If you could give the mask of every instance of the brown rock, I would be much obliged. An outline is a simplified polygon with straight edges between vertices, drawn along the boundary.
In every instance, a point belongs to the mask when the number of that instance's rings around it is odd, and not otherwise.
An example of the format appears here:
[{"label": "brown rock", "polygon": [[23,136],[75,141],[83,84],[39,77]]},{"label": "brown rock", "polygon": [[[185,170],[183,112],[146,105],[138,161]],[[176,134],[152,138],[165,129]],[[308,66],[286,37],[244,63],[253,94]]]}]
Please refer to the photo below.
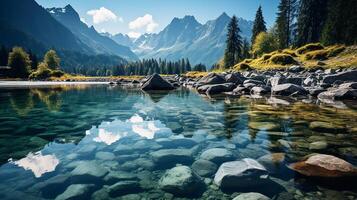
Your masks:
[{"label": "brown rock", "polygon": [[357,176],[357,169],[351,164],[341,159],[331,155],[320,154],[316,154],[308,158],[307,160],[291,164],[287,167],[302,174],[307,176],[328,177],[334,177],[353,176]]}]

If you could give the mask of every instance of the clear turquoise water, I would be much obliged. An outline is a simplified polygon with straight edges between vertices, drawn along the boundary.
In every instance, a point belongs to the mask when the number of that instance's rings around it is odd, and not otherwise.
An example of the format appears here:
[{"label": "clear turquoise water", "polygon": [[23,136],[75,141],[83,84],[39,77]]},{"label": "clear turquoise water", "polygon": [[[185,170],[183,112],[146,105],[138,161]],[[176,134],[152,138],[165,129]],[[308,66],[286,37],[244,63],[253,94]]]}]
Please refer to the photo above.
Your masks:
[{"label": "clear turquoise water", "polygon": [[[191,196],[178,197],[160,190],[158,182],[164,172],[178,164],[190,166],[206,150],[212,148],[224,148],[232,152],[237,160],[244,158],[258,159],[262,156],[274,153],[285,153],[285,159],[269,176],[279,186],[251,187],[249,191],[260,192],[276,199],[357,199],[356,180],[350,178],[334,180],[322,179],[301,176],[287,169],[285,165],[299,160],[310,153],[323,153],[335,155],[357,165],[357,105],[353,102],[348,102],[341,108],[310,103],[305,100],[261,98],[256,98],[219,96],[214,98],[199,96],[196,92],[185,89],[180,89],[167,93],[148,94],[136,89],[105,86],[87,86],[89,85],[23,89],[0,89],[0,199],[54,199],[65,191],[70,184],[94,184],[91,190],[86,192],[85,199],[102,199],[107,198],[122,199],[230,199],[243,191],[239,189],[235,191],[222,191],[212,183],[212,176],[205,177],[205,186],[203,191]],[[101,189],[107,185],[112,185],[113,181],[99,174],[96,178],[82,176],[78,181],[72,171],[78,166],[93,164],[108,173],[121,173],[120,181],[134,181],[138,183],[137,189],[129,188],[123,193],[108,197]],[[153,159],[152,153],[164,149],[173,149],[177,151],[190,150],[191,159],[159,161]],[[344,130],[317,130],[310,127],[312,121],[328,122]],[[329,146],[318,150],[311,148],[310,143],[323,140]],[[284,141],[290,142],[290,146],[283,146]]]}]

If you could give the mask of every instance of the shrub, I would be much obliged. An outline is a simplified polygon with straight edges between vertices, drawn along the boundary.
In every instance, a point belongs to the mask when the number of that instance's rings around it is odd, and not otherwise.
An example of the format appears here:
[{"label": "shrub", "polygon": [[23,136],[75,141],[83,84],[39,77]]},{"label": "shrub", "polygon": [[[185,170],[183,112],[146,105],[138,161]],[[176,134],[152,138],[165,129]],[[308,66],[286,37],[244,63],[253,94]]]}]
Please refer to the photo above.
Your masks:
[{"label": "shrub", "polygon": [[260,32],[257,36],[252,47],[252,52],[255,57],[263,55],[265,53],[269,53],[278,49],[278,43],[275,37],[272,33]]},{"label": "shrub", "polygon": [[296,50],[297,54],[304,54],[311,51],[320,50],[325,48],[319,43],[313,43],[311,44],[307,44],[301,47]]},{"label": "shrub", "polygon": [[54,70],[51,72],[51,76],[54,77],[58,77],[58,78],[63,76],[65,73],[63,71],[59,70]]},{"label": "shrub", "polygon": [[280,54],[275,54],[270,57],[269,62],[270,64],[285,65],[290,65],[297,64],[297,62],[292,56],[288,54],[283,54],[284,53]]},{"label": "shrub", "polygon": [[317,51],[313,51],[306,53],[304,57],[305,57],[305,60],[325,60],[327,59],[328,51],[324,50],[315,50]]},{"label": "shrub", "polygon": [[46,63],[41,62],[38,66],[37,70],[31,73],[29,77],[30,79],[39,80],[43,80],[47,79],[51,77],[52,72],[48,67]]}]

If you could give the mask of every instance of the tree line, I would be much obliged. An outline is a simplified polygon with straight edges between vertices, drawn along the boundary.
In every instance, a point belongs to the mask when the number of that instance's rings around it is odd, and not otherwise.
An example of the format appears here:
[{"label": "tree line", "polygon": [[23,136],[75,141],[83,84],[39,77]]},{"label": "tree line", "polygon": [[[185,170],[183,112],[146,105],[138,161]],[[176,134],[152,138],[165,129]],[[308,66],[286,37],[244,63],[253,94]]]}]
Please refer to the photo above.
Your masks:
[{"label": "tree line", "polygon": [[254,57],[277,50],[286,48],[302,46],[306,44],[319,42],[325,45],[341,44],[352,45],[357,43],[357,16],[355,13],[357,9],[357,0],[280,0],[276,20],[274,26],[269,30],[267,29],[261,5],[257,9],[253,27],[251,40],[249,49],[246,40],[241,37],[236,17],[233,16],[228,26],[226,45],[223,62],[223,67],[228,68],[233,66],[244,59]]}]

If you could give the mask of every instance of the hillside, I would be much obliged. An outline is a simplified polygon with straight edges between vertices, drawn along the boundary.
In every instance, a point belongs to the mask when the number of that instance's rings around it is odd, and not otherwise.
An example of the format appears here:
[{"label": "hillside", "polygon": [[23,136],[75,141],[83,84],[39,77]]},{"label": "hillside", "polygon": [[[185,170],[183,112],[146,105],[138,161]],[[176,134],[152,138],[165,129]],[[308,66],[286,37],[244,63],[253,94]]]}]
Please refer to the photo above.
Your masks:
[{"label": "hillside", "polygon": [[300,65],[306,68],[322,67],[323,68],[336,68],[357,67],[357,46],[347,46],[341,45],[327,46],[325,47],[318,43],[313,44],[308,44],[299,48],[295,49],[286,49],[272,52],[255,59],[246,59],[240,63],[234,66],[233,69],[238,70],[242,70],[252,68],[252,69],[263,70],[276,69],[289,67],[293,65]]}]

